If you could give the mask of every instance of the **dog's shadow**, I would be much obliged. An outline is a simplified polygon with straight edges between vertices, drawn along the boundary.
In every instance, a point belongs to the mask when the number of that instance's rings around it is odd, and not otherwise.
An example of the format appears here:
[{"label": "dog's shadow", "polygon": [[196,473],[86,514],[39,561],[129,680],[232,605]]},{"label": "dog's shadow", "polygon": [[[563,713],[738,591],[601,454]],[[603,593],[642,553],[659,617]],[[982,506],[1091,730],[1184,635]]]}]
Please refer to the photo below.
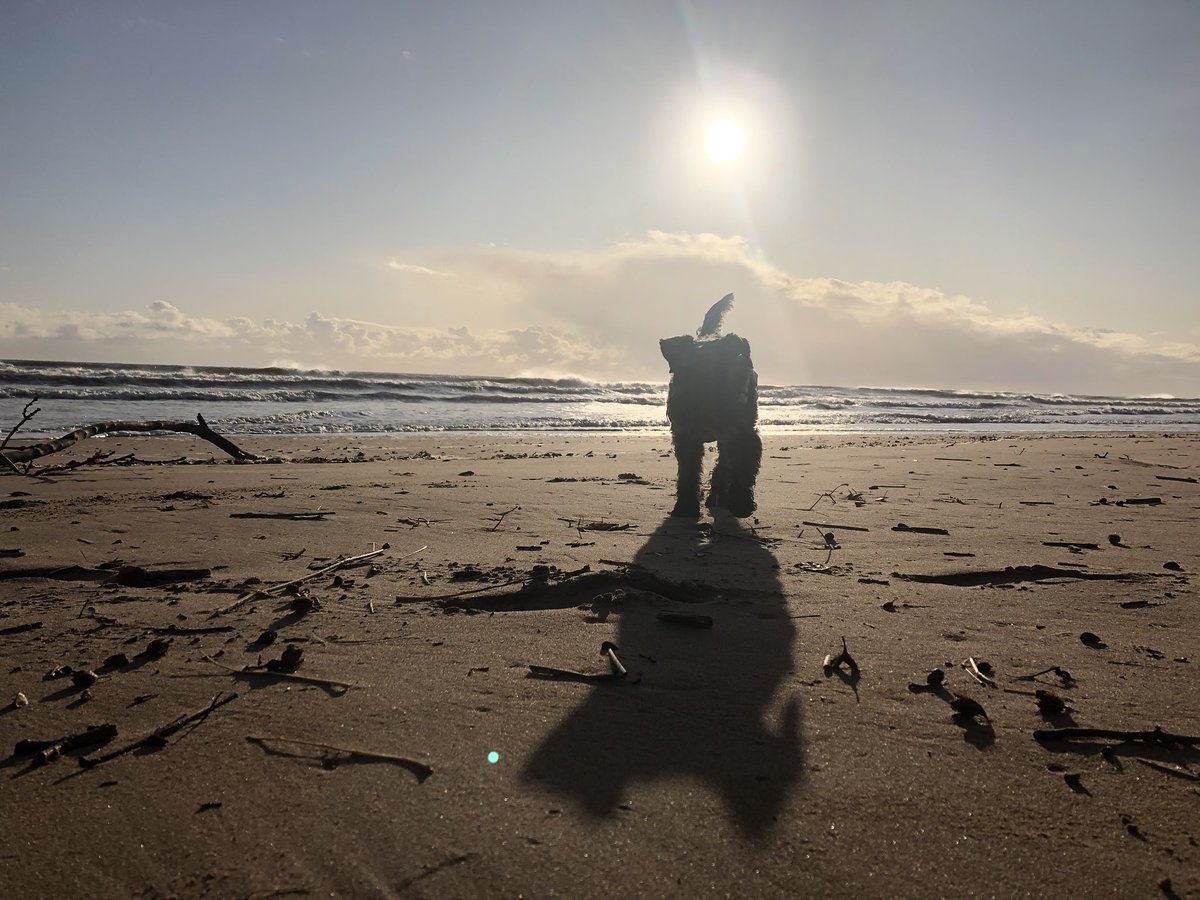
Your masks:
[{"label": "dog's shadow", "polygon": [[791,790],[801,778],[804,763],[798,698],[781,693],[781,682],[792,672],[797,627],[787,612],[773,554],[737,521],[724,517],[710,542],[695,524],[668,517],[638,552],[633,562],[666,579],[705,582],[727,596],[698,610],[715,618],[711,631],[658,620],[656,608],[635,605],[622,612],[615,641],[631,677],[624,683],[595,685],[577,708],[536,749],[524,768],[523,777],[576,800],[595,816],[607,816],[630,800],[636,782],[679,776],[696,778],[721,795],[733,821],[745,835],[758,839],[769,832]]}]

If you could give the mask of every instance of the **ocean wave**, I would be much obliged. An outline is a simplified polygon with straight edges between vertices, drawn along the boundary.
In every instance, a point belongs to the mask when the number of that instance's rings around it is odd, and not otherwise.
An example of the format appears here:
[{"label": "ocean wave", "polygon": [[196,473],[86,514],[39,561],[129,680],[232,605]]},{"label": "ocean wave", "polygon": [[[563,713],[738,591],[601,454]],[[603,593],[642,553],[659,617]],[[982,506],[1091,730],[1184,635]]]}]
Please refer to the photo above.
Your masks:
[{"label": "ocean wave", "polygon": [[[43,410],[21,433],[62,433],[78,425],[110,419],[193,419],[199,406],[209,420],[237,433],[299,433],[610,429],[640,430],[665,428],[666,384],[655,382],[604,382],[575,377],[491,377],[338,371],[274,365],[260,368],[201,367],[108,363],[36,362],[0,360],[0,420],[18,421],[21,405],[36,396]],[[760,384],[760,424],[767,429],[866,431],[874,429],[962,430],[1049,429],[1200,430],[1200,399],[1157,397],[1134,398],[1009,392]]]}]

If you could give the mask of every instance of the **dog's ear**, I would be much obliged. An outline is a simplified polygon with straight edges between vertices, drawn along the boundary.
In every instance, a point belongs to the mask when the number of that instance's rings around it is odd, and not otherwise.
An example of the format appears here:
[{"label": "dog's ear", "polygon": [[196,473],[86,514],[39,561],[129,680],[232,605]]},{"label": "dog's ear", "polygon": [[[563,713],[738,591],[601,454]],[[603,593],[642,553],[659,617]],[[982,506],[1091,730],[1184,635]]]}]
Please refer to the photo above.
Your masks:
[{"label": "dog's ear", "polygon": [[694,339],[689,335],[660,339],[660,351],[669,364],[670,371],[674,372],[688,359],[696,353],[696,345]]}]

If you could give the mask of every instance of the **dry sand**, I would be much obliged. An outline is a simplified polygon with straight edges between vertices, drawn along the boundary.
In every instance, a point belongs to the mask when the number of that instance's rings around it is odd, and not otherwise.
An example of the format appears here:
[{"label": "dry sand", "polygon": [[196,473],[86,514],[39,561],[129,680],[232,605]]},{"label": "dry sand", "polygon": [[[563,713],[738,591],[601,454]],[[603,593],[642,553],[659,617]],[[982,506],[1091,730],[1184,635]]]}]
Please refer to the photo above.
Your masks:
[{"label": "dry sand", "polygon": [[[756,520],[671,519],[673,464],[667,436],[526,435],[246,439],[245,449],[286,458],[278,464],[231,464],[194,438],[95,439],[42,462],[83,459],[97,448],[183,464],[88,465],[42,478],[0,477],[0,704],[22,692],[31,703],[0,711],[0,748],[112,723],[118,736],[36,767],[27,754],[0,761],[0,894],[6,897],[596,896],[875,897],[1004,896],[1200,897],[1200,753],[1195,746],[1113,740],[1035,741],[1034,730],[1071,725],[1200,735],[1200,605],[1192,579],[1200,564],[1200,436],[768,437]],[[376,558],[304,583],[314,608],[296,612],[292,595],[254,595],[232,612],[211,614],[260,589],[382,547]],[[277,658],[289,643],[304,650],[297,674],[351,683],[349,689],[226,670]],[[602,642],[612,641],[629,675],[613,682],[530,678],[530,664],[604,675]],[[77,756],[103,757],[235,692],[237,697],[152,745],[83,769]],[[417,766],[248,737],[295,739],[412,758],[434,769],[423,781]],[[148,570],[211,569],[173,584],[143,587],[114,561]],[[88,692],[47,672],[64,665],[100,674]],[[1039,714],[1034,690],[1061,695],[1073,713]],[[713,618],[708,630],[658,618],[679,610]],[[858,667],[821,668],[844,640]],[[990,719],[955,714],[956,695],[981,703]],[[331,515],[305,520],[232,517],[238,513],[315,513]],[[998,686],[979,685],[960,664],[972,657]],[[162,657],[138,656],[155,637],[171,640]],[[954,575],[947,584],[905,580],[902,575]],[[933,669],[945,673],[942,688],[918,690]],[[279,635],[271,647],[250,645],[268,627]],[[13,573],[66,567],[48,578]],[[101,667],[120,651],[129,665]]]}]

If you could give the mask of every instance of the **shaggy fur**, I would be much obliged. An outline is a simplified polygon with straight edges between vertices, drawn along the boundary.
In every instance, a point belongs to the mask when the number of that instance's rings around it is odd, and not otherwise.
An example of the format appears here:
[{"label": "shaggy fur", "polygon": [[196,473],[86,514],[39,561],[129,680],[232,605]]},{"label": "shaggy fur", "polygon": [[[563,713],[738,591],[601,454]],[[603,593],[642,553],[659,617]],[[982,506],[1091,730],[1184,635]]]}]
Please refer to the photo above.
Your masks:
[{"label": "shaggy fur", "polygon": [[[705,442],[716,442],[719,456],[712,473],[706,505],[710,510],[721,507],[736,517],[749,517],[755,510],[754,488],[762,457],[762,444],[755,427],[757,419],[757,382],[748,341],[734,334],[715,337],[720,321],[698,339],[687,335],[660,340],[660,348],[670,367],[671,377],[667,407],[678,468],[676,500],[672,515],[696,518],[700,515],[701,479]],[[715,304],[704,324],[707,329],[718,307],[722,316],[732,303],[732,294]]]}]

